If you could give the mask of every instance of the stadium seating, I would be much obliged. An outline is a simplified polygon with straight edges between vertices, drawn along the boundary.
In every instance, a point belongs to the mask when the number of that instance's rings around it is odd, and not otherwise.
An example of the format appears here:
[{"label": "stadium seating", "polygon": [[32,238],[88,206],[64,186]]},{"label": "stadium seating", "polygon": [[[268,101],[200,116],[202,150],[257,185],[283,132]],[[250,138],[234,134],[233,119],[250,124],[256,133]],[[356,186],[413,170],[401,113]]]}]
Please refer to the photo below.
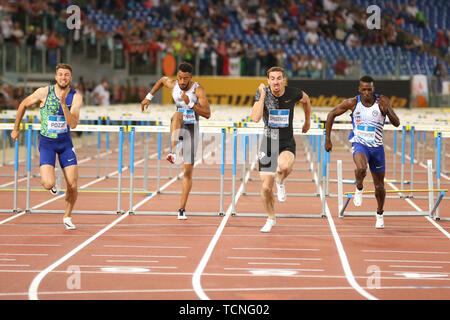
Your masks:
[{"label": "stadium seating", "polygon": [[[238,19],[230,14],[229,18],[231,22],[226,28],[224,36],[227,42],[237,39],[241,40],[245,43],[251,43],[257,48],[266,50],[270,48],[283,49],[287,56],[301,54],[317,56],[325,58],[328,64],[328,68],[325,73],[327,78],[334,78],[333,66],[339,55],[351,63],[359,60],[362,68],[361,72],[375,76],[425,74],[431,76],[438,59],[426,52],[422,55],[412,52],[400,47],[388,45],[383,47],[374,46],[352,47],[347,46],[342,42],[332,40],[319,36],[319,46],[313,46],[305,42],[306,32],[299,30],[299,41],[293,44],[281,44],[275,41],[271,41],[267,35],[249,34],[244,32]],[[401,27],[407,32],[419,36],[425,43],[434,44],[438,30],[447,30],[450,25],[450,18],[448,14],[450,7],[450,2],[443,0],[430,0],[426,1],[416,1],[417,8],[424,12],[428,24],[422,29],[412,22],[406,20]],[[151,28],[163,28],[165,23],[159,17],[154,8],[146,8],[141,2],[135,2],[134,10],[127,10],[126,16],[128,20],[135,19],[140,20],[145,19]],[[116,18],[99,10],[95,10],[88,6],[87,16],[90,21],[94,21],[100,29],[106,32],[111,32],[123,23]],[[385,1],[381,0],[352,0],[353,4],[363,8],[374,4],[379,5],[383,10]],[[209,0],[199,0],[198,5],[200,12],[207,13]],[[391,2],[397,5],[408,4],[410,0],[395,0]],[[292,19],[287,18],[285,21],[290,28],[296,27]],[[304,8],[300,4],[298,8],[299,12],[303,12]],[[447,63],[447,73],[450,74],[450,67]]]}]

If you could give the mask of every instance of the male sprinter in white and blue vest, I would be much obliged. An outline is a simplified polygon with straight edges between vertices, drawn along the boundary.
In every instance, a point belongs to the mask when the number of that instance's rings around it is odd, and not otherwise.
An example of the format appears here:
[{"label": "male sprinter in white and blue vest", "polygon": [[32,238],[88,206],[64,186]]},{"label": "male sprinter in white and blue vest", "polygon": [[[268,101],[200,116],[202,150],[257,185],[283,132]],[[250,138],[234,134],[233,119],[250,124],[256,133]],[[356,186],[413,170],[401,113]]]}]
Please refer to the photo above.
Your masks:
[{"label": "male sprinter in white and blue vest", "polygon": [[385,156],[383,142],[383,132],[386,116],[388,117],[392,125],[396,127],[400,126],[400,121],[393,108],[388,97],[374,93],[374,81],[372,77],[366,75],[361,78],[359,82],[359,95],[353,98],[347,99],[333,109],[327,116],[326,129],[325,149],[329,152],[332,150],[332,144],[330,136],[335,117],[340,115],[350,109],[353,127],[348,140],[352,143],[353,158],[356,166],[355,172],[356,190],[353,199],[355,206],[361,206],[363,193],[363,181],[366,175],[368,162],[373,179],[375,188],[375,195],[378,205],[376,217],[376,228],[384,228],[383,210],[386,192],[384,185],[385,169]]},{"label": "male sprinter in white and blue vest", "polygon": [[192,176],[197,150],[198,142],[200,138],[199,129],[199,116],[209,119],[211,115],[210,105],[207,98],[205,89],[197,82],[192,81],[193,66],[187,62],[183,62],[179,65],[176,79],[171,79],[168,77],[163,77],[157,81],[145,98],[141,103],[141,110],[145,111],[148,107],[156,92],[165,87],[172,91],[172,97],[176,106],[176,110],[171,119],[171,125],[170,129],[171,135],[171,150],[166,159],[173,164],[176,160],[175,148],[180,140],[182,140],[183,160],[184,164],[182,188],[182,192],[178,214],[178,219],[183,220],[187,219],[185,212],[186,203],[192,186]]}]

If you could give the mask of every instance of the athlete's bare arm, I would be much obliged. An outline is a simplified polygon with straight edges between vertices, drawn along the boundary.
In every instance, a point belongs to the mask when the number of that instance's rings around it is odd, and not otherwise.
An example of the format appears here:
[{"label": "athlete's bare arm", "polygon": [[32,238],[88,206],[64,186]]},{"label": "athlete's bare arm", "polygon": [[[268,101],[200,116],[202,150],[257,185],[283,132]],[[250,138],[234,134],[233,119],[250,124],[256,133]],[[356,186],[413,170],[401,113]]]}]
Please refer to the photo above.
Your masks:
[{"label": "athlete's bare arm", "polygon": [[394,111],[394,109],[391,105],[390,100],[388,97],[381,95],[378,100],[380,109],[382,113],[388,117],[392,125],[396,127],[400,126],[400,121],[398,117]]},{"label": "athlete's bare arm", "polygon": [[197,96],[198,102],[197,104],[194,104],[193,109],[195,112],[207,119],[209,119],[211,115],[210,105],[206,95],[206,91],[202,86],[198,86],[195,91],[195,95]]},{"label": "athlete's bare arm", "polygon": [[303,106],[305,117],[305,121],[302,130],[303,133],[305,133],[309,130],[310,126],[310,120],[311,108],[311,104],[309,96],[303,91],[302,90],[303,95],[301,100],[299,101]]},{"label": "athlete's bare arm", "polygon": [[65,102],[66,100],[67,95],[70,89],[68,91],[64,91],[63,95],[61,98],[61,104],[65,118],[67,123],[71,129],[75,129],[78,124],[79,118],[80,109],[83,101],[81,94],[77,93],[75,93],[73,99],[71,109],[69,110]]},{"label": "athlete's bare arm", "polygon": [[329,112],[327,118],[326,125],[325,148],[326,151],[329,152],[332,150],[332,144],[330,136],[335,117],[340,115],[344,113],[349,110],[353,111],[356,106],[357,100],[356,96],[353,98],[347,99],[345,100]]},{"label": "athlete's bare arm", "polygon": [[[170,89],[173,89],[176,82],[176,80],[175,79],[171,79],[168,77],[162,77],[162,78],[158,80],[152,88],[149,93],[154,96],[161,88],[166,87]],[[145,99],[141,101],[141,111],[145,111],[148,107],[150,103],[150,99],[145,98]]]},{"label": "athlete's bare arm", "polygon": [[251,116],[253,121],[258,123],[261,119],[263,115],[264,104],[265,94],[265,89],[266,87],[262,82],[258,88],[258,90],[260,94],[260,99],[253,104]]},{"label": "athlete's bare arm", "polygon": [[19,105],[17,112],[15,121],[14,128],[11,133],[11,137],[13,140],[17,140],[19,136],[20,124],[27,108],[36,104],[37,103],[44,103],[48,93],[48,87],[41,87],[34,92],[23,100]]}]

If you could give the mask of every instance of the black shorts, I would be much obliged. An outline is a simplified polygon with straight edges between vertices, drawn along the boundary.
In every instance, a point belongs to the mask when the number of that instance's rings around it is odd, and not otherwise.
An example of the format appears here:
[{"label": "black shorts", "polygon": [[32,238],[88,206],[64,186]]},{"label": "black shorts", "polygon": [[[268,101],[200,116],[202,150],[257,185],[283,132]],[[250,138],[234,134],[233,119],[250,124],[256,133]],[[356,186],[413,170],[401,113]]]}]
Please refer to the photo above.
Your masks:
[{"label": "black shorts", "polygon": [[264,136],[263,137],[258,155],[259,163],[259,172],[275,173],[277,169],[278,163],[278,158],[280,154],[284,151],[289,151],[296,155],[296,143],[294,138],[277,140],[279,139],[272,139],[268,137]]}]

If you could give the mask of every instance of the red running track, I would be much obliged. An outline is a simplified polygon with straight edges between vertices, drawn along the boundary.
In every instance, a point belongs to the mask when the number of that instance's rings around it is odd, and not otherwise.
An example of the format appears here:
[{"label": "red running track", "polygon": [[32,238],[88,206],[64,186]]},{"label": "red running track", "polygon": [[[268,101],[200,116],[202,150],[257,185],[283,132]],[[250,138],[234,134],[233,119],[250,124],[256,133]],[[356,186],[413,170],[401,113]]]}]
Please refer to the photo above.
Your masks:
[{"label": "red running track", "polygon": [[[258,299],[304,300],[421,299],[446,300],[450,298],[450,281],[449,221],[436,222],[426,217],[385,217],[386,229],[374,229],[375,217],[353,217],[337,218],[337,198],[326,198],[327,216],[323,218],[277,218],[277,224],[269,234],[259,233],[265,218],[255,217],[230,216],[231,196],[224,196],[226,216],[218,216],[219,195],[190,195],[188,203],[188,221],[178,221],[174,215],[139,215],[139,211],[164,211],[173,213],[178,209],[179,194],[154,194],[150,196],[139,192],[133,199],[134,215],[73,214],[77,230],[68,231],[63,228],[61,214],[34,213],[14,215],[10,213],[0,213],[0,299],[150,299],[154,300],[197,299],[253,300]],[[81,192],[75,210],[117,210],[117,194]],[[283,204],[276,202],[276,213],[308,214],[321,212],[321,205],[319,197],[291,197]],[[264,213],[259,196],[240,195],[241,180],[236,182],[237,212]],[[46,192],[31,192],[31,206],[42,210],[63,209],[63,197],[53,198]],[[428,207],[425,200],[386,199],[386,210],[409,211]],[[331,177],[335,177],[335,159],[344,159],[344,178],[352,179],[351,153],[337,145],[330,161]],[[80,169],[80,175],[95,176],[95,158],[91,159],[93,152],[81,147],[78,152],[79,160],[86,159]],[[116,188],[116,178],[100,179],[94,178],[80,178],[79,187],[89,184],[88,188]],[[287,193],[314,193],[316,189],[314,182],[287,181]],[[193,177],[219,177],[218,165],[198,164]],[[193,191],[219,191],[219,182],[211,180],[194,180]],[[296,169],[308,168],[303,140],[298,138]],[[181,180],[168,177],[161,181],[167,191],[180,191]],[[258,174],[254,170],[246,186],[246,192],[259,192]],[[295,170],[289,178],[310,179],[313,173],[303,170]],[[12,208],[11,192],[1,192],[1,202],[5,208]],[[374,199],[364,198],[363,209],[374,212],[376,204]],[[445,199],[441,205],[441,217],[449,216],[449,204]],[[124,192],[122,202],[123,211],[128,211],[129,195]],[[212,216],[189,216],[189,212],[210,212]],[[124,170],[123,189],[128,189],[128,171]],[[424,180],[421,166],[417,165],[417,179]],[[156,179],[150,179],[149,190],[156,190]],[[231,180],[225,180],[225,191],[231,191]],[[24,198],[21,192],[18,207],[25,208]],[[143,167],[136,167],[135,176],[142,175]],[[231,178],[231,165],[227,165],[226,178]],[[335,183],[330,183],[330,192],[337,193]],[[8,183],[12,178],[2,177],[0,184]],[[5,166],[0,171],[11,173],[11,167]],[[34,176],[32,186],[39,186],[39,180]],[[169,176],[169,168],[161,171],[162,176]],[[149,142],[154,149],[156,141],[150,137]],[[142,165],[142,158],[136,157],[137,166]],[[142,181],[136,181],[136,188],[142,187]],[[352,191],[353,185],[346,185],[346,191]],[[150,159],[148,164],[155,165],[157,160]],[[112,168],[117,160],[110,158]],[[218,169],[201,169],[213,166]],[[172,176],[179,172],[172,169]]]}]

